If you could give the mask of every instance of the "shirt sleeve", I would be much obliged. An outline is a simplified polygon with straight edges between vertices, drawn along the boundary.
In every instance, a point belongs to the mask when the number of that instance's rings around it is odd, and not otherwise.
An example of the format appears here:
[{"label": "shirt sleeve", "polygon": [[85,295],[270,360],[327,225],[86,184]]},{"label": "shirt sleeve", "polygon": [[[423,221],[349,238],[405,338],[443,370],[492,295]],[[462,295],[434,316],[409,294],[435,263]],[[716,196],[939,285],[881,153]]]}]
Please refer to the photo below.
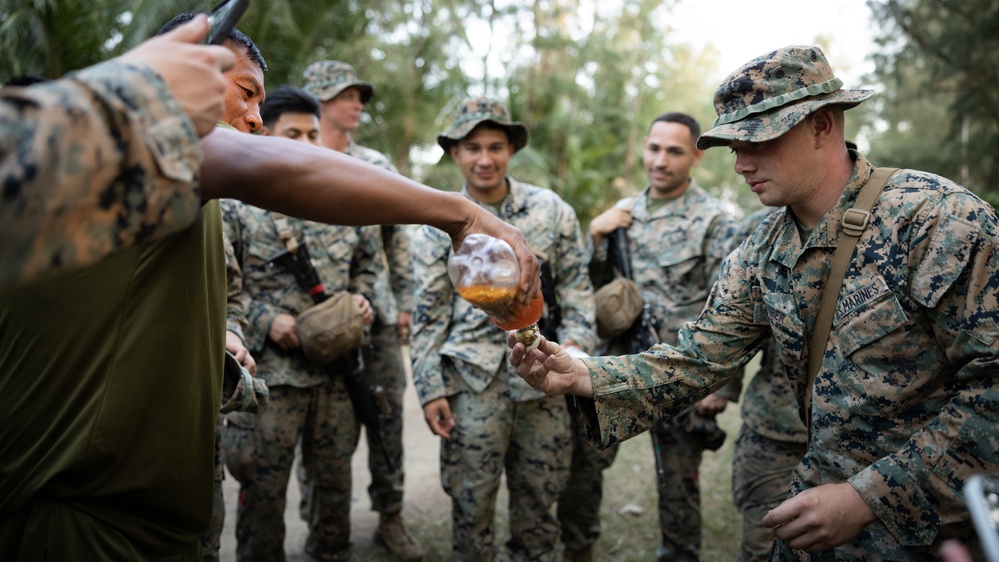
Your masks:
[{"label": "shirt sleeve", "polygon": [[950,397],[935,417],[917,429],[898,451],[879,459],[849,479],[874,512],[903,544],[929,544],[936,536],[940,524],[968,519],[962,491],[963,483],[974,473],[993,473],[999,470],[999,449],[995,444],[996,429],[999,425],[999,281],[996,215],[969,194],[947,196],[912,233],[909,257],[912,276],[909,283],[914,301],[927,308],[932,324],[932,334],[955,370],[950,374],[941,373],[935,382]]},{"label": "shirt sleeve", "polygon": [[641,354],[617,357],[592,357],[583,360],[589,370],[594,391],[595,414],[584,418],[590,440],[602,448],[642,433],[661,421],[671,418],[709,394],[718,390],[733,378],[739,376],[742,369],[761,348],[770,331],[765,314],[757,312],[760,306],[752,262],[739,253],[724,264],[720,281],[714,286],[703,313],[696,321],[685,324],[678,333],[678,343],[675,347],[662,343]]},{"label": "shirt sleeve", "polygon": [[440,350],[446,342],[450,327],[450,321],[456,293],[447,274],[447,260],[450,243],[445,233],[427,226],[418,229],[413,235],[413,271],[416,282],[415,288],[410,351],[412,359],[413,381],[420,403],[424,404],[447,395],[446,383],[443,376]]},{"label": "shirt sleeve", "polygon": [[29,280],[47,271],[91,264],[113,253],[149,239],[161,237],[193,224],[200,212],[201,196],[198,181],[202,153],[196,131],[160,77],[153,70],[112,60],[57,80],[28,87],[12,87],[0,89],[0,177],[3,183],[4,206],[0,206],[0,288]]}]

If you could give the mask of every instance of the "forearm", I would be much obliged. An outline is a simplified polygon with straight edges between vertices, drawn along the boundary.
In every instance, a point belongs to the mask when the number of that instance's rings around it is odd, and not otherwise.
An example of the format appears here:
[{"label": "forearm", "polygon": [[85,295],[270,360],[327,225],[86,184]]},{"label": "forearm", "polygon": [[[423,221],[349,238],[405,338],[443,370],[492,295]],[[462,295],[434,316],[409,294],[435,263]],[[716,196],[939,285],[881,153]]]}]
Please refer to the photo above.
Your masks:
[{"label": "forearm", "polygon": [[249,136],[226,130],[216,130],[203,139],[204,157],[202,188],[205,198],[231,197],[260,207],[319,222],[349,225],[422,223],[436,227],[452,235],[462,231],[477,211],[475,204],[457,194],[435,190],[393,173],[338,152],[273,137]]}]

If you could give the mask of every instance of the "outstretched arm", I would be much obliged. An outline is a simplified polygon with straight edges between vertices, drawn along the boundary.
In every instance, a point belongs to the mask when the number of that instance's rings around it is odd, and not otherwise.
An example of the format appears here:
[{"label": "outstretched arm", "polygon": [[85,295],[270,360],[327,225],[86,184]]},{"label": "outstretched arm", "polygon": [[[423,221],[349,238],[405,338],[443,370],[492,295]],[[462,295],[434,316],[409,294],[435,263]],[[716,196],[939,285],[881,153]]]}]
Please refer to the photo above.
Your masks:
[{"label": "outstretched arm", "polygon": [[439,191],[338,152],[276,137],[250,136],[218,128],[202,140],[205,157],[202,169],[202,191],[204,199],[226,197],[238,199],[259,207],[319,222],[350,225],[383,224],[427,224],[447,232],[456,248],[469,233],[484,233],[506,240],[516,253],[521,268],[520,299],[526,303],[540,292],[539,268],[536,259],[520,229],[507,224],[459,194]]}]

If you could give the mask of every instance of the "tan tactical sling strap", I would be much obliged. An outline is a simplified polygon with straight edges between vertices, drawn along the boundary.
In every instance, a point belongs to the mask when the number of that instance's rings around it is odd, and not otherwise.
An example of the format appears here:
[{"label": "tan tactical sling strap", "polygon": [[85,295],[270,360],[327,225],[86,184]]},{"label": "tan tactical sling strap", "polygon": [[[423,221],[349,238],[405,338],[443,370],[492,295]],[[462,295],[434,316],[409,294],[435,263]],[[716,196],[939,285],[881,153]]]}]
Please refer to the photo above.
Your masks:
[{"label": "tan tactical sling strap", "polygon": [[833,322],[835,307],[846,270],[851,261],[856,244],[868,225],[871,210],[890,178],[899,169],[893,168],[876,168],[872,173],[861,190],[853,207],[845,211],[841,220],[842,232],[834,256],[831,270],[824,286],[809,348],[808,369],[808,380],[804,397],[805,422],[810,438],[811,428],[811,397],[815,380],[822,362]]}]

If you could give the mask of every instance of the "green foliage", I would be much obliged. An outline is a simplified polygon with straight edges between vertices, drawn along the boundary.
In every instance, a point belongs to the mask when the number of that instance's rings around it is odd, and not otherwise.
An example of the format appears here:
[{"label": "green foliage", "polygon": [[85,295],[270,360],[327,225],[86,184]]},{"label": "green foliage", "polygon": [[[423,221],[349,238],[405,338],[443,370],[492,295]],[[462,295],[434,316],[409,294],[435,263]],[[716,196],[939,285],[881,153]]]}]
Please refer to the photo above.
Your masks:
[{"label": "green foliage", "polygon": [[875,79],[886,85],[875,108],[878,117],[871,135],[871,158],[891,165],[912,167],[941,174],[960,182],[978,193],[995,199],[999,193],[999,95],[995,85],[999,76],[999,4],[991,0],[968,0],[962,3],[939,0],[869,0],[869,5],[876,21],[881,22],[880,50],[873,57],[876,64]]}]

